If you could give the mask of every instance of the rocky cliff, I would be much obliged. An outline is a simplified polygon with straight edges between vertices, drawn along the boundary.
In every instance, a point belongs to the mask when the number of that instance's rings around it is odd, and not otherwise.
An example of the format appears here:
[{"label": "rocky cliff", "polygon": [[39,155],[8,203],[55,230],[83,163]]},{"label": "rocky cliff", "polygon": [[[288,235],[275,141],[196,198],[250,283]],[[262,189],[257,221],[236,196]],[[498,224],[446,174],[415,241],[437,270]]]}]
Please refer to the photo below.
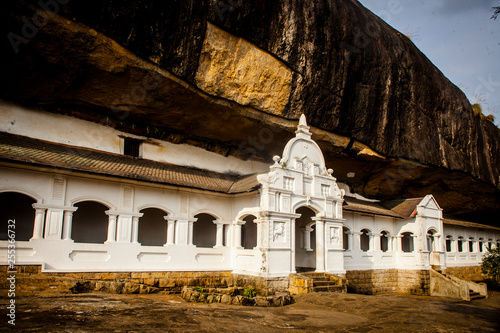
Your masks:
[{"label": "rocky cliff", "polygon": [[492,124],[473,115],[469,101],[412,43],[354,0],[292,1],[191,0],[167,1],[110,1],[51,0],[7,2],[0,14],[3,64],[0,70],[0,98],[105,123],[135,133],[158,137],[175,142],[188,142],[222,154],[271,161],[272,155],[279,154],[284,144],[292,135],[298,117],[304,113],[313,129],[314,136],[324,151],[328,165],[335,169],[335,176],[366,196],[381,198],[413,197],[432,193],[447,212],[488,216],[500,212],[500,130]]}]

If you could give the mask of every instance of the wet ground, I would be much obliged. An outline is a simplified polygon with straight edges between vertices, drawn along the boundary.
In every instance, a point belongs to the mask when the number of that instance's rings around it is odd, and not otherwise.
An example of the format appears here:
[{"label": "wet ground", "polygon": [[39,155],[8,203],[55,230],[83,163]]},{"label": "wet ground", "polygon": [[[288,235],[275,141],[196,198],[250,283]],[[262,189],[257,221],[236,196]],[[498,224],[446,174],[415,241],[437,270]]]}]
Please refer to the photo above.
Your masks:
[{"label": "wet ground", "polygon": [[[187,303],[177,295],[121,295],[100,293],[69,295],[16,297],[16,330],[24,332],[260,332],[369,332],[373,331],[400,332],[500,332],[500,292],[490,292],[490,298],[468,302],[445,298],[408,296],[402,295],[382,295],[372,296],[352,294],[318,293],[295,296],[295,304],[279,308],[264,308],[235,306],[220,304]],[[3,296],[0,300],[1,306],[1,317],[0,330],[8,331],[11,326],[7,322],[6,309],[9,299]]]}]

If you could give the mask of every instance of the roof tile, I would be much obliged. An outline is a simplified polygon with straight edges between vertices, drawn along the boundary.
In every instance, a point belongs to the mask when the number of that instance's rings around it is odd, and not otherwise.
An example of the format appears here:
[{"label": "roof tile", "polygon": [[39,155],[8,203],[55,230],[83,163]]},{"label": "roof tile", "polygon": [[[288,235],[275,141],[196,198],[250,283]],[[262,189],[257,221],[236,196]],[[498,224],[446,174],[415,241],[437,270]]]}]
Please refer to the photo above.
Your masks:
[{"label": "roof tile", "polygon": [[175,165],[110,153],[84,148],[48,142],[27,137],[5,133],[0,133],[0,159],[4,160],[83,172],[149,181],[153,182],[227,193],[240,193],[254,191],[259,185],[254,175],[246,176],[239,176],[232,174],[227,174],[189,167]]}]

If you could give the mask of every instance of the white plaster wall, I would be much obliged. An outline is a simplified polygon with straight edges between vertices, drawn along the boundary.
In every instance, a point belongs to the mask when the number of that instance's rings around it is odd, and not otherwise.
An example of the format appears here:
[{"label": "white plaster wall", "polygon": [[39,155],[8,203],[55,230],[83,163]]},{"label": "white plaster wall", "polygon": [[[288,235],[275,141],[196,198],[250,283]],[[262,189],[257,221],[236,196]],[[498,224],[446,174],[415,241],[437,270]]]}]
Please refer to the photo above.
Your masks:
[{"label": "white plaster wall", "polygon": [[[416,250],[411,253],[403,253],[401,250],[401,238],[397,237],[402,232],[415,232],[415,218],[404,220],[373,215],[369,215],[346,211],[344,214],[345,221],[344,226],[350,229],[351,233],[354,232],[350,238],[350,249],[344,252],[344,266],[345,270],[359,270],[382,269],[397,268],[418,269],[420,266],[420,257]],[[365,252],[360,249],[360,238],[359,234],[363,229],[367,229],[371,231],[372,235],[370,241],[370,250]],[[388,251],[385,252],[381,251],[380,242],[380,235],[382,231],[387,231],[390,237],[388,240]]]},{"label": "white plaster wall", "polygon": [[59,143],[90,148],[103,151],[115,153],[120,153],[120,139],[118,135],[123,134],[109,127],[68,116],[55,114],[39,110],[31,109],[0,100],[0,131],[49,141]]},{"label": "white plaster wall", "polygon": [[[20,192],[32,197],[38,201],[38,203],[45,203],[50,197],[51,178],[44,173],[34,172],[30,172],[28,173],[23,170],[12,168],[0,168],[0,191],[15,191]],[[18,181],[23,178],[22,182]]]},{"label": "white plaster wall", "polygon": [[[123,153],[122,148],[123,143],[121,136],[128,136],[145,140],[148,138],[128,134],[100,124],[72,117],[19,106],[6,101],[0,100],[0,131],[58,143],[94,149],[118,154]],[[264,163],[252,161],[245,161],[232,157],[225,157],[198,147],[185,144],[175,144],[155,139],[153,144],[145,142],[142,146],[142,158],[179,165],[191,166],[218,172],[226,172],[231,171],[243,174],[248,174],[267,171],[270,166]]]},{"label": "white plaster wall", "polygon": [[[261,262],[258,250],[240,250],[227,246],[216,248],[198,248],[192,245],[144,246],[127,241],[101,244],[75,243],[71,240],[53,239],[34,239],[24,242],[17,242],[17,263],[42,263],[45,271],[126,271],[149,270],[155,271],[176,270],[230,270],[235,268],[258,276]],[[152,207],[163,209],[174,217],[183,216],[189,218],[201,212],[211,213],[223,220],[232,221],[237,217],[231,215],[233,202],[232,197],[228,195],[171,187],[151,185],[133,181],[113,181],[104,177],[82,177],[75,175],[58,175],[66,180],[65,193],[65,204],[70,207],[75,201],[90,200],[104,203],[113,210],[120,206],[124,188],[131,188],[133,192],[133,205],[127,208],[121,208],[131,214],[139,212],[141,208]],[[0,167],[0,190],[30,193],[41,202],[47,203],[51,195],[53,173]],[[0,241],[0,264],[6,264],[7,241]],[[239,197],[239,205],[244,205],[244,199],[248,198],[247,205],[254,201],[254,194]],[[187,206],[181,206],[182,199],[187,197]],[[178,226],[187,229],[188,223]],[[238,251],[238,256],[233,255],[234,251]],[[60,220],[60,228],[64,227]],[[232,262],[237,259],[238,263]]]},{"label": "white plaster wall", "polygon": [[[445,249],[445,240],[448,235],[452,236],[452,252],[446,252],[446,265],[450,267],[469,266],[479,265],[483,258],[487,252],[486,247],[487,247],[489,238],[493,241],[494,246],[496,246],[497,241],[500,241],[500,232],[491,230],[480,230],[456,226],[444,225],[443,240],[443,249]],[[459,236],[464,237],[463,252],[458,252],[457,241]],[[470,237],[473,237],[474,241],[474,247],[472,252],[469,252],[468,242]],[[483,252],[479,252],[479,238],[483,238]]]}]

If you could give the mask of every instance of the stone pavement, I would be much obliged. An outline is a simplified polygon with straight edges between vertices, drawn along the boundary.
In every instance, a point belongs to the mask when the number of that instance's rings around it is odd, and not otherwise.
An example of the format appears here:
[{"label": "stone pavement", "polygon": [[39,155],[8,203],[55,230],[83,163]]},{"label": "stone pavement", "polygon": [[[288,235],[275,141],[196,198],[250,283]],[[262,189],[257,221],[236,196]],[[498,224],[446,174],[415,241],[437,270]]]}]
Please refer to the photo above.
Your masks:
[{"label": "stone pavement", "polygon": [[[286,307],[274,308],[245,307],[220,304],[187,303],[177,295],[152,294],[148,295],[124,295],[101,293],[66,295],[20,296],[16,298],[16,330],[26,332],[260,332],[367,332],[383,330],[389,332],[500,332],[500,292],[490,292],[490,298],[468,302],[446,298],[399,295],[395,294],[373,296],[354,294],[324,293],[314,293],[295,296],[295,303]],[[7,322],[6,309],[9,299],[2,294],[0,316],[0,331],[10,331],[10,326]]]}]

